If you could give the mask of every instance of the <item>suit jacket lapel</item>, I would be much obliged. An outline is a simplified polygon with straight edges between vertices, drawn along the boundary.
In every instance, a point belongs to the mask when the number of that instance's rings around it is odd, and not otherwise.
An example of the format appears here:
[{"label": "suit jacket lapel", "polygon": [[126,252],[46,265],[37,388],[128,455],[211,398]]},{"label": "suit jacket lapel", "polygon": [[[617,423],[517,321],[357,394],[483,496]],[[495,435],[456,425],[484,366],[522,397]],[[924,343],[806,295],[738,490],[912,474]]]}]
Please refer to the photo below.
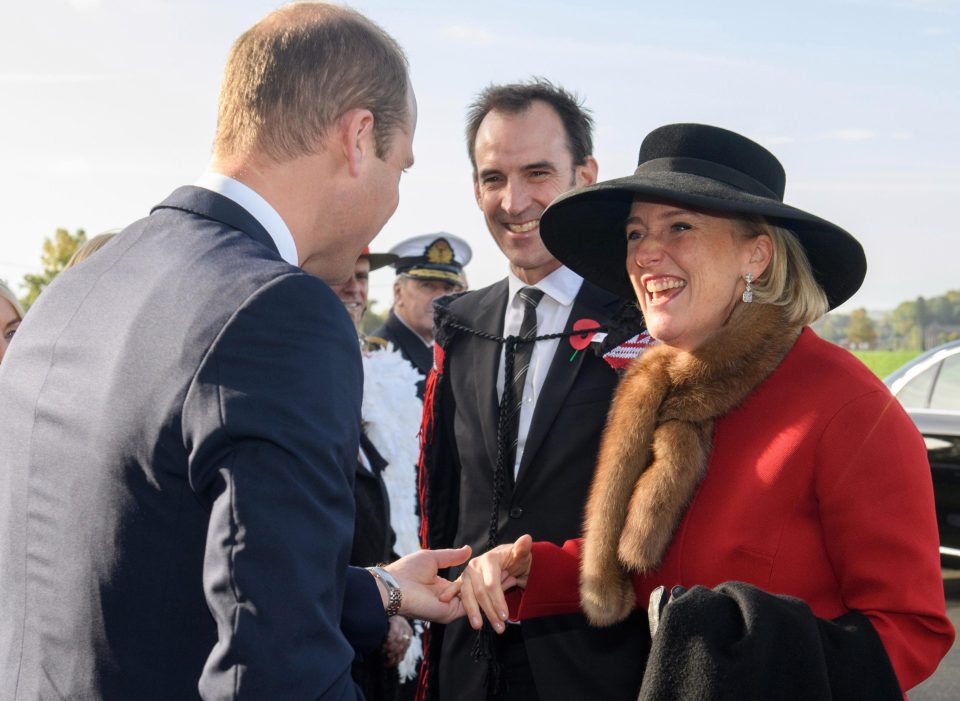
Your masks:
[{"label": "suit jacket lapel", "polygon": [[[502,345],[489,340],[473,338],[468,345],[472,350],[472,368],[474,375],[473,385],[476,389],[476,399],[482,436],[489,456],[491,468],[496,464],[497,448],[498,402],[496,388],[496,383]],[[478,311],[471,324],[476,329],[498,336],[502,335],[508,292],[507,279],[492,286],[477,304]],[[512,469],[507,471],[512,475]]]},{"label": "suit jacket lapel", "polygon": [[[535,457],[562,405],[566,399],[587,353],[594,353],[590,348],[580,351],[572,361],[573,349],[566,338],[561,338],[534,410],[518,474],[518,483],[522,481],[528,467]],[[587,318],[604,325],[625,302],[618,297],[584,281],[571,310],[564,332],[570,333],[576,320]]]},{"label": "suit jacket lapel", "polygon": [[174,191],[169,197],[151,210],[151,214],[159,209],[176,209],[217,221],[247,234],[276,254],[279,259],[279,252],[273,239],[259,221],[244,208],[232,200],[218,193],[196,186],[183,186]]}]

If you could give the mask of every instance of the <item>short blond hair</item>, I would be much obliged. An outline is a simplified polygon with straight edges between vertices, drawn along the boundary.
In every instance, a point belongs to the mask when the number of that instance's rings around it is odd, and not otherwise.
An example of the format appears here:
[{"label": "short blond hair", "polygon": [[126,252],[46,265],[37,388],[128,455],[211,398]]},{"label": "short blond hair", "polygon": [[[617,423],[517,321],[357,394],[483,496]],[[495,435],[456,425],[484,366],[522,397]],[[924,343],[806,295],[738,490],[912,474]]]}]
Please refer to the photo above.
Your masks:
[{"label": "short blond hair", "polygon": [[752,283],[754,303],[765,303],[780,306],[784,309],[789,324],[809,325],[824,315],[829,309],[829,303],[825,292],[816,280],[808,258],[801,243],[790,230],[773,224],[761,216],[737,217],[743,232],[750,238],[766,234],[773,243],[771,259],[765,271]]},{"label": "short blond hair", "polygon": [[76,249],[64,267],[64,270],[72,267],[85,260],[111,240],[120,230],[112,230],[97,235],[87,240]]},{"label": "short blond hair", "polygon": [[317,152],[327,129],[341,116],[351,109],[368,109],[373,113],[376,155],[383,160],[389,152],[394,130],[406,124],[410,111],[408,96],[410,91],[407,59],[398,43],[371,20],[351,9],[317,2],[300,2],[286,5],[266,16],[237,39],[229,55],[220,92],[217,131],[214,144],[215,156],[226,157],[256,153],[280,162]]},{"label": "short blond hair", "polygon": [[0,279],[0,298],[7,300],[14,309],[20,319],[22,320],[24,316],[24,309],[16,296],[4,282]]}]

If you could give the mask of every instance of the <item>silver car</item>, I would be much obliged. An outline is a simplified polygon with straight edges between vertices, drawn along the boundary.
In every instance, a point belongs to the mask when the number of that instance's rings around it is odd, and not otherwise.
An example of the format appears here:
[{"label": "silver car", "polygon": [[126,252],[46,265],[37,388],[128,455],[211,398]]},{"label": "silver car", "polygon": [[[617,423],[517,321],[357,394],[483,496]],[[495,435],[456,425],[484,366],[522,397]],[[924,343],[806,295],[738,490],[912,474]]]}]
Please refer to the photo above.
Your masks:
[{"label": "silver car", "polygon": [[940,538],[940,553],[956,563],[960,558],[960,339],[937,347],[912,360],[883,380],[906,409],[922,434],[926,443],[933,481]]}]

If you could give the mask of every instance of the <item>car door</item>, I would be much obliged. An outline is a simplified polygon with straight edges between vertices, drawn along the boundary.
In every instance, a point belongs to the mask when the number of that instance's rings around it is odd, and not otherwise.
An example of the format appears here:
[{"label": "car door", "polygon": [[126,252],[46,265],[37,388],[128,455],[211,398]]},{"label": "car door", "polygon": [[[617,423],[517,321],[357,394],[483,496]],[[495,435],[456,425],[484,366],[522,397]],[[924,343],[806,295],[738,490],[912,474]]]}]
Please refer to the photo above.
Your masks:
[{"label": "car door", "polygon": [[900,388],[896,396],[905,406],[924,437],[931,466],[942,554],[960,557],[960,352],[955,352],[928,366]]}]

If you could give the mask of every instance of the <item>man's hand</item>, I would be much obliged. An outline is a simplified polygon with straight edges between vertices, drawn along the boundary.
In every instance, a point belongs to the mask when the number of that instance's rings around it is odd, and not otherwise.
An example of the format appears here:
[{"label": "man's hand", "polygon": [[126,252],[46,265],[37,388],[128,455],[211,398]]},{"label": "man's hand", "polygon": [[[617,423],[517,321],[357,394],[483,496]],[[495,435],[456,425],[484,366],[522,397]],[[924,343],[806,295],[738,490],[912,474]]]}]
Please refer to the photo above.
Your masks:
[{"label": "man's hand", "polygon": [[[403,616],[442,623],[447,623],[464,615],[463,607],[459,599],[449,598],[444,601],[440,599],[440,594],[450,586],[450,582],[437,574],[439,570],[462,564],[469,558],[471,551],[468,545],[458,549],[423,550],[407,555],[384,568],[398,580],[402,594],[402,602],[399,614]],[[386,607],[386,591],[379,579],[378,584]]]},{"label": "man's hand", "polygon": [[410,625],[403,616],[397,615],[388,619],[388,631],[386,640],[383,647],[384,663],[387,667],[395,667],[401,662],[405,655],[412,639],[413,631]]},{"label": "man's hand", "polygon": [[449,601],[458,595],[472,628],[479,630],[482,626],[481,610],[496,631],[501,634],[505,629],[504,622],[508,619],[507,607],[503,592],[515,586],[525,589],[532,564],[532,537],[524,534],[514,543],[499,546],[470,561],[461,576],[447,587],[440,597],[441,601]]}]

